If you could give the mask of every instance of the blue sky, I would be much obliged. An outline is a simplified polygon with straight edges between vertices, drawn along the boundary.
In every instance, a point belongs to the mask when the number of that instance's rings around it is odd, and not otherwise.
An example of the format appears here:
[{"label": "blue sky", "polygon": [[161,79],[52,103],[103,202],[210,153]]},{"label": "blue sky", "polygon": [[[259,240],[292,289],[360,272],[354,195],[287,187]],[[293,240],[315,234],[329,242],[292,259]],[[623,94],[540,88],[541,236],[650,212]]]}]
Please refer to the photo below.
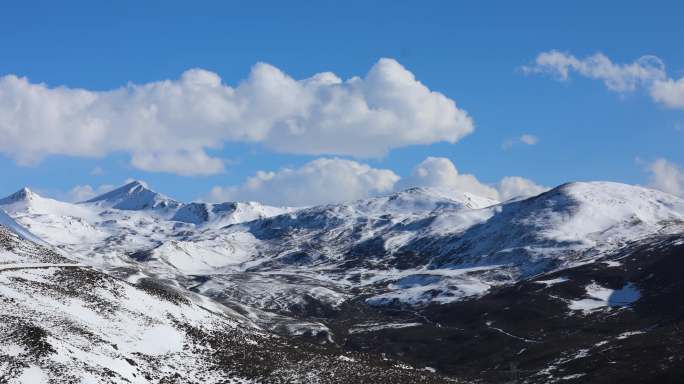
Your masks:
[{"label": "blue sky", "polygon": [[[177,81],[187,69],[199,68],[216,73],[226,85],[234,87],[248,77],[254,64],[265,61],[298,81],[329,70],[343,80],[356,76],[364,77],[382,57],[395,59],[431,91],[440,92],[473,119],[474,131],[452,143],[436,140],[427,144],[406,143],[392,147],[384,156],[351,155],[337,152],[311,154],[277,149],[260,141],[218,140],[222,145],[204,149],[207,155],[224,161],[223,171],[193,176],[133,165],[130,149],[94,151],[87,154],[50,154],[25,165],[10,143],[0,144],[0,164],[5,180],[0,186],[2,196],[24,185],[60,198],[75,186],[119,185],[128,178],[144,179],[155,188],[183,201],[208,196],[213,187],[239,186],[258,171],[277,171],[287,166],[295,171],[315,159],[337,157],[365,164],[374,169],[387,169],[407,181],[417,165],[429,156],[448,158],[461,173],[473,174],[483,184],[494,184],[506,176],[521,176],[547,187],[574,180],[609,180],[642,184],[653,183],[653,161],[667,160],[669,180],[677,185],[684,160],[684,109],[654,100],[648,85],[625,91],[610,90],[601,78],[575,71],[563,82],[549,66],[527,73],[521,67],[532,66],[540,53],[556,50],[581,59],[600,52],[617,65],[629,64],[645,55],[655,55],[664,63],[667,78],[674,81],[684,76],[684,26],[679,19],[684,10],[681,2],[574,2],[560,5],[549,2],[408,2],[404,1],[292,2],[107,2],[17,2],[5,2],[0,19],[0,75],[26,76],[31,84],[103,91],[168,79]],[[519,141],[523,133],[538,138],[534,146]],[[227,195],[243,198],[250,193],[244,188]],[[0,132],[13,122],[6,117],[0,124]],[[0,103],[11,104],[13,95],[7,95]]]}]

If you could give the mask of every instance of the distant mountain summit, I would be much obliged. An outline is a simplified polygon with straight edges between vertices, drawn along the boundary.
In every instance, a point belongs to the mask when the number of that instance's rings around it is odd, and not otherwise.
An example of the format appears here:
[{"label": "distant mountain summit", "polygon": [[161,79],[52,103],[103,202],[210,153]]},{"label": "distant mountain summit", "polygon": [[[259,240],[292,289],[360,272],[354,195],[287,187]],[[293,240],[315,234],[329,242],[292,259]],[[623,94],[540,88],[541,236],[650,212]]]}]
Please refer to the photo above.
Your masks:
[{"label": "distant mountain summit", "polygon": [[215,227],[218,227],[265,218],[292,211],[296,208],[282,207],[275,207],[266,205],[256,202],[230,202],[214,204],[210,203],[194,202],[182,205],[170,220],[201,225],[210,224]]},{"label": "distant mountain summit", "polygon": [[349,204],[364,212],[387,213],[423,213],[439,209],[452,208],[456,209],[460,208],[479,209],[498,204],[499,202],[495,200],[483,197],[467,192],[456,190],[450,190],[422,187],[413,187],[402,191],[396,192],[386,196],[381,196],[364,199]]},{"label": "distant mountain summit", "polygon": [[125,185],[84,202],[81,204],[94,204],[101,207],[111,208],[123,210],[174,209],[180,207],[180,203],[168,197],[151,190],[142,182],[136,180]]},{"label": "distant mountain summit", "polygon": [[31,200],[37,195],[27,187],[23,187],[23,188],[16,192],[4,198],[0,199],[0,205],[12,204],[13,203]]}]

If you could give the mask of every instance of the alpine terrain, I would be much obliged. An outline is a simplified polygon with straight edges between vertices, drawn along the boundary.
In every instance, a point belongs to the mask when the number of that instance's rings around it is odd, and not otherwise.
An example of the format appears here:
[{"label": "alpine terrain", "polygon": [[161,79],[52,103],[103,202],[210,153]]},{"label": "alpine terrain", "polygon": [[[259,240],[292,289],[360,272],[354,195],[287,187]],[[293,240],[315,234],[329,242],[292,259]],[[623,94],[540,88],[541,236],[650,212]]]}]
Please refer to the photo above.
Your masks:
[{"label": "alpine terrain", "polygon": [[0,383],[496,383],[509,382],[532,383],[676,383],[684,378],[684,199],[643,187],[607,182],[567,183],[535,196],[502,202],[455,190],[416,188],[351,202],[309,207],[271,207],[256,202],[184,203],[150,190],[144,183],[136,181],[84,202],[70,203],[50,199],[25,188],[0,200]]}]

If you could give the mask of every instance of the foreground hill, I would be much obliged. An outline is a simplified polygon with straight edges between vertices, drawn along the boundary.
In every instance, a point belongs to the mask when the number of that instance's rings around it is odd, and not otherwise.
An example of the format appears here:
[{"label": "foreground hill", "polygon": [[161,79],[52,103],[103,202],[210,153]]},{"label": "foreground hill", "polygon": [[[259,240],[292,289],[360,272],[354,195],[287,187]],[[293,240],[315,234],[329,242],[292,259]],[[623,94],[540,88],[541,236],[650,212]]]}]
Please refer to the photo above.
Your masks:
[{"label": "foreground hill", "polygon": [[[338,316],[331,317],[328,324],[339,333],[348,335],[342,342],[348,350],[369,352],[381,351],[389,356],[400,357],[410,364],[428,364],[440,372],[472,382],[485,383],[519,382],[524,383],[680,383],[684,373],[684,284],[681,272],[684,268],[684,234],[659,236],[630,243],[596,261],[527,278],[513,284],[495,287],[482,296],[445,304],[433,304],[411,311],[381,307],[368,311],[362,303],[348,303]],[[349,321],[361,313],[370,325],[362,328]]]},{"label": "foreground hill", "polygon": [[362,382],[393,383],[435,383],[445,381],[430,373],[413,370],[388,360],[363,354],[341,354],[311,345],[293,343],[260,330],[247,319],[220,305],[200,297],[176,290],[153,279],[142,279],[133,285],[67,259],[49,249],[26,240],[0,224],[0,382],[34,384],[59,382],[106,383],[354,383]]}]

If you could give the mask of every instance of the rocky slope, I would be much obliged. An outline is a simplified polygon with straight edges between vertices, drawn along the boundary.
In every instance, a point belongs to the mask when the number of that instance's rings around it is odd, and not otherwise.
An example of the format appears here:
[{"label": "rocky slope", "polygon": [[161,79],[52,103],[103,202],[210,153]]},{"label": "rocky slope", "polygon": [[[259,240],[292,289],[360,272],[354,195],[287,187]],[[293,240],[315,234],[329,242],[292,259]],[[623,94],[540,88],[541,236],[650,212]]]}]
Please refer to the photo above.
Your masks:
[{"label": "rocky slope", "polygon": [[307,344],[298,344],[261,330],[248,319],[215,302],[169,286],[157,280],[144,278],[130,284],[65,258],[45,247],[32,243],[2,224],[0,228],[0,382],[5,383],[259,383],[346,383],[369,382],[437,383],[447,380],[429,372],[422,372],[381,357],[360,353],[344,353]]},{"label": "rocky slope", "polygon": [[369,352],[381,351],[389,356],[400,357],[412,364],[428,364],[439,371],[476,383],[679,383],[684,375],[684,282],[681,278],[681,271],[684,266],[684,234],[659,236],[630,243],[594,262],[528,278],[511,285],[497,287],[480,297],[441,305],[433,304],[414,311],[377,307],[363,316],[371,322],[392,322],[402,327],[350,327],[349,319],[364,306],[349,304],[344,315],[330,319],[329,325],[349,334],[342,342],[350,350]]},{"label": "rocky slope", "polygon": [[[675,343],[679,320],[671,318],[654,333],[655,356],[621,347],[656,323],[654,318],[671,310],[662,304],[669,293],[680,289],[674,280],[665,287],[649,285],[653,281],[670,281],[665,269],[653,266],[672,262],[681,252],[680,239],[684,233],[684,199],[642,187],[603,182],[565,184],[534,197],[501,203],[462,192],[418,188],[353,202],[297,209],[269,207],[254,203],[180,203],[148,189],[138,181],[78,205],[60,202],[23,190],[0,201],[0,207],[39,238],[54,247],[59,254],[136,286],[145,281],[163,282],[187,298],[206,301],[268,335],[279,334],[286,343],[302,343],[318,353],[365,353],[401,360],[414,367],[434,369],[453,378],[499,383],[510,375],[527,382],[591,381],[620,376],[604,362],[591,368],[581,362],[592,361],[609,343],[613,361],[623,354],[623,369],[659,368],[663,373],[649,378],[665,380],[682,368],[666,338]],[[647,314],[640,310],[650,300],[660,303]],[[604,339],[594,337],[598,331]]]}]

